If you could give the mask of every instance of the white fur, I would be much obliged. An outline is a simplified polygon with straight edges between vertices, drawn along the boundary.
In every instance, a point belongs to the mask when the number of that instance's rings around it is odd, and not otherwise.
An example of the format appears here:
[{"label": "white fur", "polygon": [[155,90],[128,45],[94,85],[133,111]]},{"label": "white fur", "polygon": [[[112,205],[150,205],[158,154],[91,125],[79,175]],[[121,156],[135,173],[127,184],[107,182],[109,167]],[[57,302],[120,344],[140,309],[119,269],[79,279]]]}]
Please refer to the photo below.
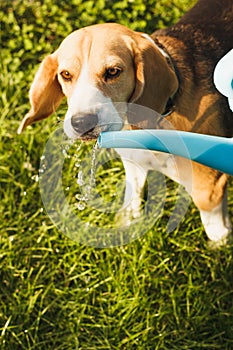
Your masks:
[{"label": "white fur", "polygon": [[85,113],[92,113],[98,115],[98,119],[99,131],[109,130],[120,129],[123,123],[121,118],[110,98],[103,95],[103,94],[94,84],[90,79],[89,72],[89,68],[87,63],[84,63],[74,91],[71,97],[68,101],[68,110],[65,117],[64,124],[64,130],[68,137],[75,139],[81,137],[73,128],[71,124],[71,118],[74,116],[82,115]]},{"label": "white fur", "polygon": [[226,240],[228,236],[231,231],[231,225],[228,214],[227,205],[227,190],[226,192],[222,202],[216,207],[211,211],[206,211],[200,210],[200,214],[201,218],[203,224],[208,237],[211,241],[222,243]]},{"label": "white fur", "polygon": [[126,184],[124,202],[122,209],[124,209],[126,213],[126,220],[129,220],[129,218],[135,218],[140,216],[141,197],[148,171],[148,170],[152,169],[157,166],[156,158],[153,156],[152,152],[143,150],[123,149],[116,149],[122,160],[125,170]]},{"label": "white fur", "polygon": [[218,206],[211,211],[204,211],[200,210],[200,215],[207,235],[210,239],[214,241],[218,241],[220,240],[228,234],[228,229],[225,225],[225,223],[223,219],[222,210],[222,204],[221,202]]}]

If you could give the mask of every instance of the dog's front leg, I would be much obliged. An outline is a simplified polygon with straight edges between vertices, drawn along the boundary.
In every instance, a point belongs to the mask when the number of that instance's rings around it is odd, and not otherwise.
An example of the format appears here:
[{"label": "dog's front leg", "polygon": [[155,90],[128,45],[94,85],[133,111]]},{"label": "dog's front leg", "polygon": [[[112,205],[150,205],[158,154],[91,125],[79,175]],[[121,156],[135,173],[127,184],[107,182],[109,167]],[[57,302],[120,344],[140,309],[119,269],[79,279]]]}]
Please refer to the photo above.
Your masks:
[{"label": "dog's front leg", "polygon": [[160,170],[159,164],[153,152],[147,150],[135,149],[117,149],[117,152],[120,156],[122,160],[124,166],[125,172],[125,189],[124,202],[122,207],[117,216],[118,223],[122,225],[129,226],[133,219],[140,217],[142,210],[141,211],[142,200],[146,178],[149,170]]},{"label": "dog's front leg", "polygon": [[125,187],[124,202],[117,216],[117,220],[120,225],[129,226],[134,219],[140,217],[141,213],[141,208],[143,191],[147,175],[147,170],[140,163],[135,161],[134,157],[131,152],[133,151],[118,150],[120,155],[124,166],[125,172]]},{"label": "dog's front leg", "polygon": [[176,181],[182,183],[178,175],[176,164],[174,157],[168,154],[157,152],[152,152],[148,150],[134,149],[135,150],[127,149],[116,149],[121,158],[125,169],[125,192],[123,205],[116,217],[117,221],[121,225],[129,226],[133,219],[140,217],[141,213],[141,207],[144,187],[148,172],[150,170],[158,171],[170,177]]}]

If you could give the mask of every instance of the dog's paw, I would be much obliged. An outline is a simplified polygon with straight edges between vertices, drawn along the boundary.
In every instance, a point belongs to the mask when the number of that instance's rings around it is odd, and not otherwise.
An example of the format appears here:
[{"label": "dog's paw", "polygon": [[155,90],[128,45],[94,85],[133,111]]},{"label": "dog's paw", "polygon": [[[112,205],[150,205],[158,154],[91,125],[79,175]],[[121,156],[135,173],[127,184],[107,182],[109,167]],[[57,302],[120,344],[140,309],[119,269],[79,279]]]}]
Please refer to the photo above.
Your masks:
[{"label": "dog's paw", "polygon": [[141,217],[140,213],[134,213],[133,211],[129,210],[120,210],[115,216],[115,226],[118,227],[126,228],[130,226],[131,224],[136,223],[134,222]]},{"label": "dog's paw", "polygon": [[232,233],[228,233],[220,239],[218,240],[210,240],[208,241],[208,245],[209,249],[215,250],[224,246],[233,244],[233,235]]}]

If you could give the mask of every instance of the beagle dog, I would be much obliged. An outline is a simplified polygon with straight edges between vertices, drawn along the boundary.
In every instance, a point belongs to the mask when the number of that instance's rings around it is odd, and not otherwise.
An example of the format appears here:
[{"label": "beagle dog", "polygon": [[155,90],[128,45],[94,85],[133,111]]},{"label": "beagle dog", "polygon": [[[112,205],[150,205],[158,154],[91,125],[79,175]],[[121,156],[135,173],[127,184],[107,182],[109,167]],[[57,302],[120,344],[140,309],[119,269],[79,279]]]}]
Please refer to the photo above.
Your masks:
[{"label": "beagle dog", "polygon": [[[233,114],[228,106],[226,98],[219,93],[214,86],[212,79],[215,66],[222,56],[233,47],[233,0],[199,0],[195,6],[180,19],[177,24],[149,35],[133,31],[119,24],[110,23],[93,25],[75,31],[65,38],[58,49],[43,60],[35,77],[30,90],[30,98],[31,108],[18,129],[19,134],[29,125],[51,115],[58,107],[64,96],[67,96],[68,108],[64,122],[65,133],[72,138],[92,139],[97,137],[101,131],[120,130],[126,125],[134,124],[131,128],[153,128],[153,122],[144,115],[131,123],[127,118],[127,107],[129,103],[137,104],[160,113],[175,129],[228,137],[233,137]],[[169,156],[142,150],[135,152],[131,150],[117,150],[125,159],[126,180],[125,203],[128,219],[140,215],[141,194],[148,170],[155,169],[163,172],[174,180],[186,186],[200,212],[201,219],[209,239],[218,244],[226,241],[231,231],[231,226],[227,206],[227,175],[193,162],[192,188],[188,188],[189,180],[185,170],[187,162],[183,159],[177,159],[176,167],[169,163]],[[144,171],[138,170],[133,161],[140,165]]]}]

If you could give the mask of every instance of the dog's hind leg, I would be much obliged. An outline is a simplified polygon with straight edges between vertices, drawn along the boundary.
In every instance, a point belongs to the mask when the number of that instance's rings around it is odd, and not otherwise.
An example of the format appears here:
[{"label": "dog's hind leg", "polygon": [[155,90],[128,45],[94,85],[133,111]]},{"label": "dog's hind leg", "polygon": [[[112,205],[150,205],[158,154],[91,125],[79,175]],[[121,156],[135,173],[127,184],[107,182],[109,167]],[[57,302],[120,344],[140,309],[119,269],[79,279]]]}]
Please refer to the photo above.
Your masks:
[{"label": "dog's hind leg", "polygon": [[[210,169],[208,173],[203,173],[203,176],[199,170],[198,176],[194,176],[193,186],[193,190],[191,194],[194,202],[200,211],[201,219],[208,237],[215,246],[221,245],[227,242],[230,237],[231,229],[231,225],[228,212],[227,205],[227,180],[228,178],[226,174],[220,174]],[[197,171],[197,164],[195,167]]]},{"label": "dog's hind leg", "polygon": [[227,192],[226,190],[223,199],[215,208],[209,211],[200,210],[201,219],[208,237],[211,241],[211,246],[215,247],[219,246],[228,242],[232,228],[227,208]]},{"label": "dog's hind leg", "polygon": [[121,157],[124,166],[125,172],[125,189],[124,202],[122,207],[120,211],[117,216],[117,220],[122,224],[129,226],[132,220],[140,217],[142,213],[142,201],[146,179],[149,170],[159,168],[158,162],[154,156],[153,152],[137,149],[138,150],[126,149],[117,149],[117,151]]}]

